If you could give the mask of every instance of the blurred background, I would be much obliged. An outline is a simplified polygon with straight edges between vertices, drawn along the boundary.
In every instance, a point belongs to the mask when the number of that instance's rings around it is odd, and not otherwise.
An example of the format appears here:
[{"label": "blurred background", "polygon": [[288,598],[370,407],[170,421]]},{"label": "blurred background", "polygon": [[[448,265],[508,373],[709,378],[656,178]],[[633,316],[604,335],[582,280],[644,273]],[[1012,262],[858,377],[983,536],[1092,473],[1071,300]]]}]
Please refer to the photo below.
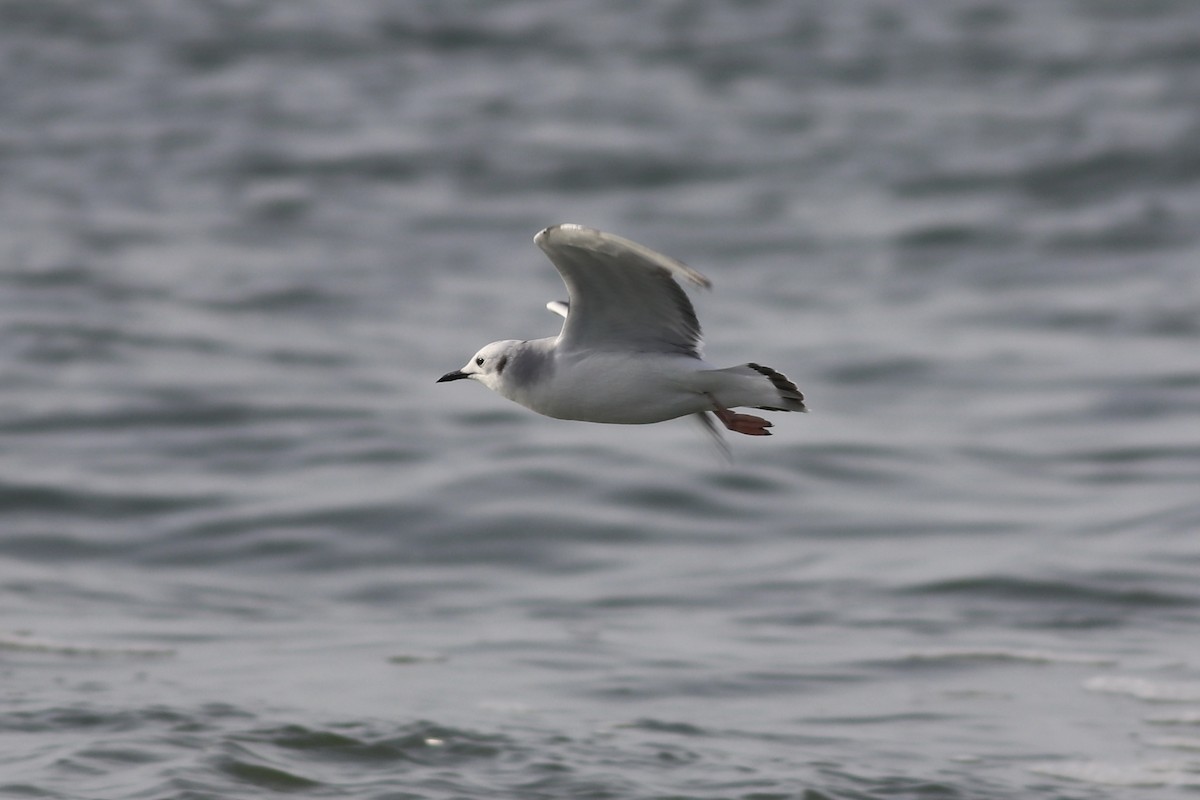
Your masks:
[{"label": "blurred background", "polygon": [[[1200,4],[1179,0],[864,0],[387,2],[383,0],[3,0],[0,24],[0,795],[45,798],[226,798],[293,794],[360,798],[1161,798],[1200,790]],[[489,340],[554,335],[558,319],[543,309],[564,287],[531,238],[543,226],[568,221],[604,228],[682,259],[713,279],[715,290],[694,297],[713,363],[768,363],[800,384],[813,413],[776,416],[772,439],[736,438],[728,465],[689,419],[639,428],[544,419],[474,385],[433,383]]]}]

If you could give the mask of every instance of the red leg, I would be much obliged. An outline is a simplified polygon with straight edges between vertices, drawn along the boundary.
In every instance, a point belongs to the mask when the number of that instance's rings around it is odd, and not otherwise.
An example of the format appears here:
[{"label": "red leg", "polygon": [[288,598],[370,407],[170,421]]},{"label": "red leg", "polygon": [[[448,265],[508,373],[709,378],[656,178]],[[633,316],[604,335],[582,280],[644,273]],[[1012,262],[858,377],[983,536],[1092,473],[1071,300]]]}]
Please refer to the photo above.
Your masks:
[{"label": "red leg", "polygon": [[723,423],[728,430],[746,435],[757,436],[768,436],[772,434],[766,429],[774,426],[771,422],[763,418],[746,414],[740,414],[717,406],[713,411],[714,415]]}]

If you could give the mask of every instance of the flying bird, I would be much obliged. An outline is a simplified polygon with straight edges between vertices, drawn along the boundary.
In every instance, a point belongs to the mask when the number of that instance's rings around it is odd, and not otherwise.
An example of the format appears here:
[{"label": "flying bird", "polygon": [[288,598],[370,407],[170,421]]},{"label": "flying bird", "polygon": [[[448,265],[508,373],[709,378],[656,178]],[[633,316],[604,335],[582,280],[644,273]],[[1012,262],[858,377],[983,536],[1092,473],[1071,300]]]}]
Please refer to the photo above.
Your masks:
[{"label": "flying bird", "polygon": [[619,424],[647,424],[695,414],[723,448],[720,432],[709,417],[710,413],[730,431],[751,436],[768,436],[773,423],[761,417],[731,410],[742,406],[771,411],[807,411],[802,394],[790,379],[772,368],[752,362],[720,369],[702,359],[701,330],[691,302],[677,280],[710,289],[712,283],[703,275],[679,261],[625,238],[576,224],[558,224],[538,232],[533,241],[545,252],[566,284],[569,301],[550,301],[546,307],[566,318],[558,336],[531,340],[502,340],[485,345],[462,368],[446,373],[437,382],[471,379],[540,414],[560,419]]}]

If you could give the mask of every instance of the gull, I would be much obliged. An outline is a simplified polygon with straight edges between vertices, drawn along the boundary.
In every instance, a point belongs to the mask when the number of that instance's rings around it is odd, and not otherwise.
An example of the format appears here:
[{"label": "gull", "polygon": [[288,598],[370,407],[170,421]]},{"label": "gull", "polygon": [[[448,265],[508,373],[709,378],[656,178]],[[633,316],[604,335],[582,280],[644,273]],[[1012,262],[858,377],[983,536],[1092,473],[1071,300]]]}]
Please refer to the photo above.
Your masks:
[{"label": "gull", "polygon": [[807,411],[802,394],[790,379],[772,368],[753,362],[720,369],[702,359],[701,329],[690,301],[677,280],[710,289],[709,279],[683,263],[630,240],[589,227],[566,223],[545,228],[533,237],[565,282],[570,300],[549,302],[546,308],[566,318],[558,336],[531,340],[502,340],[485,345],[462,368],[444,374],[437,382],[471,379],[540,414],[559,419],[618,424],[649,424],[695,414],[724,450],[725,445],[710,413],[730,431],[751,436],[769,436],[772,423],[765,418],[730,410],[741,406],[771,411]]}]

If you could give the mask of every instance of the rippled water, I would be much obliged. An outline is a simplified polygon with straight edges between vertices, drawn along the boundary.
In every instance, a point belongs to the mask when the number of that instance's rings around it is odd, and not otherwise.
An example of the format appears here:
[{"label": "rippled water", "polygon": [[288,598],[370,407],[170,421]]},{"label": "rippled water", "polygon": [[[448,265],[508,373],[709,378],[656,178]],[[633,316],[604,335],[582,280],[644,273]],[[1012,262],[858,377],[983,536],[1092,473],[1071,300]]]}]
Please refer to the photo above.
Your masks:
[{"label": "rippled water", "polygon": [[[1200,6],[1186,2],[1061,2],[451,3],[11,0],[0,7],[0,795],[44,798],[223,798],[287,794],[361,798],[1162,798],[1200,790],[1200,174]],[[557,323],[541,306],[563,288],[530,238],[560,220],[603,227],[683,259],[714,279],[715,292],[695,297],[714,363],[769,363],[801,385],[814,413],[777,416],[774,438],[734,440],[735,463],[725,465],[692,422],[613,428],[543,419],[473,385],[433,383],[489,339],[552,335]]]}]

